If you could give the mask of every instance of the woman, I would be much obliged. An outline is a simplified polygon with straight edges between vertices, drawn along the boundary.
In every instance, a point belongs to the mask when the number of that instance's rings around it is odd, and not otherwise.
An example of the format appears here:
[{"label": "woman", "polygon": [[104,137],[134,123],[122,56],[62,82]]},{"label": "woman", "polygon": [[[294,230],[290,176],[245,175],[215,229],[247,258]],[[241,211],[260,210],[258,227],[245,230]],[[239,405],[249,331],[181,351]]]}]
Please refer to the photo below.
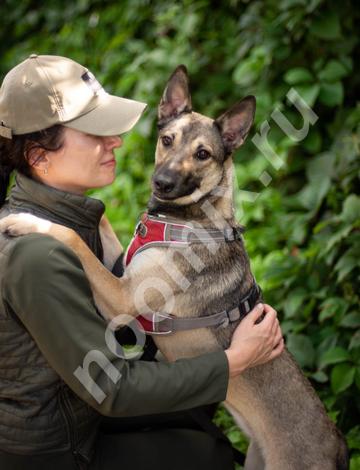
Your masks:
[{"label": "woman", "polygon": [[[282,352],[283,342],[275,310],[268,306],[257,306],[237,328],[229,349],[170,364],[144,361],[126,361],[111,352],[104,342],[106,323],[97,311],[87,279],[79,261],[70,249],[50,237],[31,235],[18,239],[9,239],[1,234],[0,239],[0,326],[0,469],[80,468],[99,469],[122,468],[233,468],[231,453],[223,442],[211,438],[195,426],[190,426],[185,415],[172,414],[158,420],[156,426],[145,429],[151,419],[120,421],[113,419],[105,430],[101,416],[128,417],[178,411],[215,403],[225,399],[229,376],[237,375],[247,368],[275,358]],[[98,225],[105,209],[101,202],[85,196],[87,190],[112,184],[115,177],[114,149],[122,145],[118,135],[132,129],[146,106],[142,103],[108,95],[88,70],[67,58],[32,55],[5,76],[0,95],[0,162],[2,197],[0,219],[12,212],[25,211],[76,230],[100,260],[104,259]],[[96,351],[90,370],[94,381],[93,390],[86,389],[75,374],[89,353]],[[10,193],[8,202],[4,203],[9,176],[16,169],[16,183]],[[98,387],[107,391],[104,400],[95,400],[93,391]],[[259,325],[255,323],[264,311],[267,315]],[[119,380],[109,380],[112,371]]]}]

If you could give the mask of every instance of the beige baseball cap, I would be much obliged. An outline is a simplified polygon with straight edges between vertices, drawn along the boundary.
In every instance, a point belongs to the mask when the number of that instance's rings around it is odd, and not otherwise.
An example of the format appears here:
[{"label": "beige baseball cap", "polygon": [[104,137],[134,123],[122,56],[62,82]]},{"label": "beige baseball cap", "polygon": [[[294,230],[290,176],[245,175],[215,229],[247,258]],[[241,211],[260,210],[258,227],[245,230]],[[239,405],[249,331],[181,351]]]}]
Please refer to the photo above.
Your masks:
[{"label": "beige baseball cap", "polygon": [[54,125],[59,124],[90,134],[102,136],[119,135],[131,129],[139,119],[146,106],[144,103],[108,94],[88,69],[68,58],[56,56],[33,54],[23,62],[11,69],[5,77],[0,90],[0,135],[7,138],[11,139],[13,135],[20,135],[45,129]]}]

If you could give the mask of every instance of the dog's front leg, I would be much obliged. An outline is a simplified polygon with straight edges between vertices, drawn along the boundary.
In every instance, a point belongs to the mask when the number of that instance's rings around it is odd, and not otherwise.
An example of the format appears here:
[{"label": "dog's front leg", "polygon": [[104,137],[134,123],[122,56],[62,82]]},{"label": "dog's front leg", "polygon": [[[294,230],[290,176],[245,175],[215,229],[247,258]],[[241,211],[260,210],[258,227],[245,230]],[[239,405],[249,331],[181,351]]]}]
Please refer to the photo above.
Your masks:
[{"label": "dog's front leg", "polygon": [[127,275],[119,279],[111,274],[95,256],[85,243],[75,231],[69,228],[37,217],[31,214],[25,213],[12,214],[0,220],[0,231],[7,233],[12,236],[19,236],[32,233],[39,233],[51,236],[70,247],[80,259],[91,286],[96,304],[104,317],[109,320],[115,317],[120,313],[135,317],[137,314],[133,301],[131,280]]}]

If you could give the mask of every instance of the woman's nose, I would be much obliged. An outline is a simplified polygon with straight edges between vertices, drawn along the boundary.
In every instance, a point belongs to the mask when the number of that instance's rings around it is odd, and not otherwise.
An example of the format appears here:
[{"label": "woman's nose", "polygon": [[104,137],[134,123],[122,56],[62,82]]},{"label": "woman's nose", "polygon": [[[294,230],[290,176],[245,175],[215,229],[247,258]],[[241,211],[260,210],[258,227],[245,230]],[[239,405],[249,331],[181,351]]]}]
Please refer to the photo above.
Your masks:
[{"label": "woman's nose", "polygon": [[104,140],[106,148],[110,150],[112,149],[121,147],[123,142],[120,136],[107,136],[103,138],[105,139]]}]

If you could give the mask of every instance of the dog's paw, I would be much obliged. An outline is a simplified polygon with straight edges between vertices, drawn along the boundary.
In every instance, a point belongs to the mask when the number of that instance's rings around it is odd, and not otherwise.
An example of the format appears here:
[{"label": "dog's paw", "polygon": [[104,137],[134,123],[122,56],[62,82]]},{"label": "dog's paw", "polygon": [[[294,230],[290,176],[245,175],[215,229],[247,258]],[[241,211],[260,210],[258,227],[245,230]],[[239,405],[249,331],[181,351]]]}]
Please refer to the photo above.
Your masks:
[{"label": "dog's paw", "polygon": [[40,233],[45,234],[49,232],[52,223],[44,219],[39,218],[31,214],[27,213],[21,213],[17,214],[12,214],[0,220],[0,232],[5,233],[11,236],[19,236],[31,233]]}]

